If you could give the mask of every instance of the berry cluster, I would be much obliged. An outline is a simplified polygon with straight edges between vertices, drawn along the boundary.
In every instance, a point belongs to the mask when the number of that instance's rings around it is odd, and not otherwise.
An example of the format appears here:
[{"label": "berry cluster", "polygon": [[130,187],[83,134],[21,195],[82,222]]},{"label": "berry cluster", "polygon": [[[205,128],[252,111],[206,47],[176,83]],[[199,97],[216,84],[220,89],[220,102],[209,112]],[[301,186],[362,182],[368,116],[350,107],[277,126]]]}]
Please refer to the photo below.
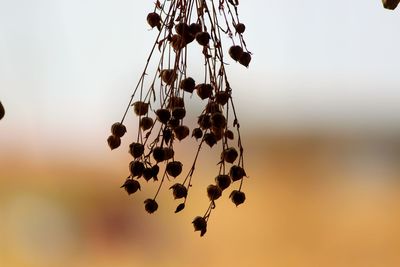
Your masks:
[{"label": "berry cluster", "polygon": [[[111,150],[119,147],[126,130],[123,122],[131,106],[138,119],[139,127],[136,140],[129,145],[129,152],[133,158],[129,165],[130,174],[122,186],[129,195],[141,189],[139,178],[143,177],[147,181],[152,180],[159,183],[158,189],[153,198],[149,198],[144,201],[146,212],[153,213],[158,209],[157,196],[166,180],[178,180],[183,170],[183,164],[175,158],[174,143],[182,141],[190,136],[198,141],[197,151],[192,165],[182,180],[170,186],[174,198],[182,200],[174,212],[180,212],[185,206],[200,150],[204,144],[213,147],[221,143],[221,154],[219,164],[219,172],[215,178],[215,183],[208,186],[206,190],[210,203],[205,215],[196,217],[192,222],[196,231],[200,231],[202,237],[206,232],[208,219],[215,206],[215,202],[232,183],[238,182],[238,189],[231,192],[230,197],[235,206],[242,204],[245,200],[245,195],[241,190],[245,174],[243,152],[240,134],[240,127],[232,98],[232,92],[225,69],[225,57],[221,37],[223,33],[233,42],[228,52],[232,59],[247,67],[251,60],[251,54],[247,49],[243,36],[245,25],[239,22],[237,8],[238,0],[219,1],[193,0],[166,0],[162,2],[156,1],[154,11],[147,15],[147,23],[158,30],[157,38],[152,48],[145,67],[121,121],[113,124],[111,128],[111,134],[107,140]],[[187,53],[189,45],[199,47],[204,57],[204,77],[195,77],[188,69],[188,60]],[[204,106],[196,121],[198,125],[191,130],[187,124],[188,98],[195,92]],[[157,48],[160,53],[154,76],[146,81],[150,61]]]}]

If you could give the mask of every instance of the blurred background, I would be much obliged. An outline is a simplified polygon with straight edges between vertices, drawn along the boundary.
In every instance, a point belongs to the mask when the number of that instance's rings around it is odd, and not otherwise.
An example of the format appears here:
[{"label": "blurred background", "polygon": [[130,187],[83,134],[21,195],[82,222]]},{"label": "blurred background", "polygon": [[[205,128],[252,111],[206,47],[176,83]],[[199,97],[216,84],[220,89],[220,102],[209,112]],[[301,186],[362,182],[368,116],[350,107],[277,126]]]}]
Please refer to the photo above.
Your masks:
[{"label": "blurred background", "polygon": [[[232,62],[228,66],[245,146],[247,178],[243,188],[247,196],[246,203],[236,208],[224,193],[210,219],[208,231],[204,238],[193,232],[192,219],[204,213],[208,203],[204,189],[215,177],[219,153],[204,148],[187,208],[180,214],[173,213],[177,204],[168,190],[162,190],[159,210],[151,216],[144,211],[143,201],[157,190],[153,183],[143,184],[143,191],[129,197],[120,187],[127,175],[130,157],[125,149],[131,141],[126,136],[119,151],[110,152],[105,142],[113,122],[119,121],[141,72],[156,33],[147,27],[146,16],[153,8],[151,1],[105,0],[0,0],[0,99],[7,112],[0,124],[0,267],[87,266],[264,266],[290,267],[313,266],[391,267],[400,266],[400,178],[400,58],[399,11],[384,10],[380,1],[319,1],[315,0],[293,1],[240,1],[239,15],[247,27],[245,37],[254,58],[249,69]],[[194,140],[181,143],[179,154],[189,162],[194,156]],[[130,112],[127,120],[128,136],[136,131],[137,124]],[[193,47],[192,55],[199,51]]]}]

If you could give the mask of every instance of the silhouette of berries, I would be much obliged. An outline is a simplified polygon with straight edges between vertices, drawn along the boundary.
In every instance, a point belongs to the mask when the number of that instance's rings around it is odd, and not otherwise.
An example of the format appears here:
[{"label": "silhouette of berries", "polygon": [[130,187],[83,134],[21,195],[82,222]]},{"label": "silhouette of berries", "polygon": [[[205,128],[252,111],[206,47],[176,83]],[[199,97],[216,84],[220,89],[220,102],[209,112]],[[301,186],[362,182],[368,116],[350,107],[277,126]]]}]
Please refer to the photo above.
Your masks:
[{"label": "silhouette of berries", "polygon": [[129,147],[129,153],[135,158],[141,157],[143,155],[144,151],[144,145],[139,143],[134,143],[136,142],[132,143],[131,143]]},{"label": "silhouette of berries", "polygon": [[212,147],[217,143],[217,139],[214,133],[206,133],[204,136],[204,142],[211,147]]},{"label": "silhouette of berries", "polygon": [[151,169],[152,171],[152,177],[154,181],[157,181],[158,180],[157,176],[159,172],[159,167],[158,165],[154,165],[154,167],[153,165]]},{"label": "silhouette of berries", "polygon": [[161,162],[165,160],[165,156],[164,149],[161,147],[155,147],[152,152],[153,157],[156,161],[157,162]]},{"label": "silhouette of berries", "polygon": [[158,208],[158,206],[157,202],[153,199],[146,199],[144,202],[145,206],[145,210],[150,214],[154,213]]},{"label": "silhouette of berries", "polygon": [[189,135],[190,131],[188,127],[183,125],[179,126],[174,129],[175,137],[180,141],[184,139]]},{"label": "silhouette of berries", "polygon": [[240,34],[244,33],[246,28],[244,24],[243,23],[239,23],[235,25],[236,32]]},{"label": "silhouette of berries", "polygon": [[141,189],[140,184],[137,180],[129,179],[127,179],[123,185],[122,184],[121,188],[124,188],[126,192],[130,195],[135,193],[136,191]]},{"label": "silhouette of berries", "polygon": [[184,185],[177,183],[172,186],[169,188],[173,190],[173,193],[174,199],[179,199],[188,197],[187,196],[187,189]]},{"label": "silhouette of berries", "polygon": [[210,200],[210,201],[214,201],[221,197],[222,193],[222,189],[218,186],[212,184],[207,187],[207,194]]},{"label": "silhouette of berries", "polygon": [[202,236],[206,233],[207,229],[207,222],[203,217],[197,216],[193,221],[192,223],[194,227],[195,231],[199,231],[201,232],[200,236]]},{"label": "silhouette of berries", "polygon": [[195,23],[193,23],[189,25],[189,30],[191,34],[195,36],[197,33],[201,32],[202,28],[201,24]]},{"label": "silhouette of berries", "polygon": [[146,167],[143,171],[143,174],[142,175],[145,180],[148,181],[153,178],[153,171],[151,167],[147,168]]},{"label": "silhouette of berries", "polygon": [[219,175],[215,178],[215,181],[219,188],[221,188],[221,190],[224,190],[229,187],[231,183],[231,179],[229,175],[221,175],[223,174]]},{"label": "silhouette of berries", "polygon": [[244,193],[240,191],[236,190],[234,190],[230,195],[230,197],[233,203],[237,206],[243,203],[244,203],[244,202],[246,198]]},{"label": "silhouette of berries", "polygon": [[227,149],[225,149],[222,153],[221,158],[227,162],[229,163],[233,163],[236,159],[238,157],[238,153],[235,148],[231,147]]},{"label": "silhouette of berries", "polygon": [[112,135],[110,135],[107,140],[108,144],[111,149],[112,150],[118,148],[121,144],[121,139],[119,137]]},{"label": "silhouette of berries", "polygon": [[240,180],[245,176],[245,172],[243,168],[239,166],[235,165],[233,165],[230,169],[229,174],[233,182]]},{"label": "silhouette of berries", "polygon": [[246,52],[243,52],[239,60],[239,63],[246,67],[248,67],[250,62],[251,62],[251,57],[250,53]]},{"label": "silhouette of berries", "polygon": [[112,135],[116,136],[120,138],[126,133],[126,127],[121,123],[117,122],[113,124],[111,128]]},{"label": "silhouette of berries", "polygon": [[167,109],[158,109],[156,112],[157,117],[160,122],[164,124],[167,124],[169,120],[171,117],[170,111]]},{"label": "silhouette of berries", "polygon": [[131,174],[132,177],[141,177],[145,168],[144,164],[142,162],[136,161],[132,161],[129,166],[129,167]]},{"label": "silhouette of berries", "polygon": [[196,84],[194,79],[190,77],[187,78],[182,80],[181,80],[180,84],[180,88],[185,91],[191,93],[194,91]]},{"label": "silhouette of berries", "polygon": [[166,167],[166,171],[168,174],[169,175],[175,178],[181,174],[182,170],[182,166],[183,166],[181,162],[177,161],[171,161],[173,162],[169,162]]},{"label": "silhouette of berries", "polygon": [[197,139],[199,139],[203,137],[203,131],[199,128],[194,128],[192,132],[192,136],[196,138]]},{"label": "silhouette of berries", "polygon": [[229,54],[233,60],[238,61],[239,61],[242,56],[243,52],[243,50],[241,46],[236,46],[238,45],[230,47],[229,52]]}]

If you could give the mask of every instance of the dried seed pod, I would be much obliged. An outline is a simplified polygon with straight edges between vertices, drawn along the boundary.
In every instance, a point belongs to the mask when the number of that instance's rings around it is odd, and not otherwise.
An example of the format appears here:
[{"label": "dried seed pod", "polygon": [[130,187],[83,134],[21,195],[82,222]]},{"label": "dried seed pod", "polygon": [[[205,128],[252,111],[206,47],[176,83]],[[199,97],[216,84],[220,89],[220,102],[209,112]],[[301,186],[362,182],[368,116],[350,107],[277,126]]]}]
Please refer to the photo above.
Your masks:
[{"label": "dried seed pod", "polygon": [[159,172],[159,166],[157,165],[155,165],[151,167],[153,180],[156,181],[158,180],[158,177],[157,176]]},{"label": "dried seed pod", "polygon": [[207,187],[207,194],[210,200],[210,201],[214,201],[221,197],[222,193],[222,189],[218,186],[212,184]]},{"label": "dried seed pod", "polygon": [[220,91],[215,94],[215,101],[219,104],[223,106],[229,101],[230,95],[228,92],[224,91]]},{"label": "dried seed pod", "polygon": [[204,136],[204,142],[211,147],[212,147],[217,143],[217,139],[215,135],[216,134],[210,133],[206,133]]},{"label": "dried seed pod", "polygon": [[176,107],[178,108],[174,108],[172,112],[172,116],[177,119],[179,120],[183,119],[186,115],[186,109],[181,107]]},{"label": "dried seed pod", "polygon": [[202,114],[204,115],[200,115],[198,119],[198,125],[199,125],[201,129],[205,130],[211,128],[212,125],[211,120],[211,116],[207,114]]},{"label": "dried seed pod", "polygon": [[178,205],[175,211],[175,213],[177,213],[181,211],[185,208],[185,203],[182,203]]},{"label": "dried seed pod", "polygon": [[153,157],[156,161],[157,162],[161,162],[165,160],[165,153],[163,148],[161,147],[154,147],[152,153]]},{"label": "dried seed pod", "polygon": [[119,137],[112,135],[110,135],[107,140],[108,144],[111,149],[112,150],[118,148],[121,144],[121,139]]},{"label": "dried seed pod", "polygon": [[177,161],[171,161],[173,162],[169,162],[166,167],[166,171],[168,174],[169,175],[175,178],[182,172],[182,166],[183,166],[181,162]]},{"label": "dried seed pod", "polygon": [[0,101],[0,120],[4,117],[5,113],[5,111],[4,107]]},{"label": "dried seed pod", "polygon": [[175,51],[179,51],[180,50],[186,46],[186,44],[182,36],[178,34],[174,34],[171,38],[170,41],[171,45]]},{"label": "dried seed pod", "polygon": [[222,113],[216,112],[211,117],[211,122],[213,127],[220,129],[225,127],[226,125],[226,119],[224,115]]},{"label": "dried seed pod", "polygon": [[231,140],[235,139],[234,138],[234,133],[230,130],[226,130],[225,133],[225,137]]},{"label": "dried seed pod", "polygon": [[236,46],[231,46],[229,50],[229,54],[233,60],[238,61],[239,61],[243,53],[243,50],[241,46],[234,45]]},{"label": "dried seed pod", "polygon": [[164,141],[168,144],[172,138],[172,133],[171,129],[164,129],[163,131],[163,135]]},{"label": "dried seed pod", "polygon": [[213,88],[211,84],[201,83],[203,84],[199,84],[194,88],[197,89],[197,95],[203,100],[211,97],[212,96]]},{"label": "dried seed pod", "polygon": [[179,199],[188,197],[187,196],[187,189],[184,185],[177,183],[172,186],[169,188],[173,190],[173,193],[174,199]]},{"label": "dried seed pod", "polygon": [[136,191],[141,189],[140,184],[137,180],[129,179],[127,179],[123,185],[122,184],[121,188],[124,188],[126,192],[130,195],[136,192]]},{"label": "dried seed pod", "polygon": [[186,23],[185,23],[182,22],[175,25],[175,29],[176,33],[182,36],[183,42],[184,40],[185,45],[192,42],[195,38],[193,34],[191,33],[190,28]]},{"label": "dried seed pod", "polygon": [[140,122],[140,126],[143,131],[145,131],[152,128],[153,126],[154,121],[153,120],[151,117],[144,117],[142,118],[141,118]]},{"label": "dried seed pod", "polygon": [[132,177],[141,177],[145,168],[144,164],[142,162],[136,161],[132,161],[129,166],[130,172]]},{"label": "dried seed pod", "polygon": [[400,2],[400,0],[382,0],[382,1],[384,8],[388,9],[393,10],[397,7]]},{"label": "dried seed pod", "polygon": [[212,132],[215,136],[217,141],[221,140],[223,138],[224,134],[224,130],[223,128],[211,127],[211,130]]},{"label": "dried seed pod", "polygon": [[231,147],[224,150],[221,155],[221,159],[222,159],[229,163],[233,163],[236,159],[238,157],[238,153],[235,148]]},{"label": "dried seed pod", "polygon": [[154,213],[158,208],[158,206],[157,202],[153,199],[146,199],[144,202],[145,206],[145,210],[150,214]]},{"label": "dried seed pod", "polygon": [[221,110],[219,104],[213,101],[209,101],[206,106],[206,113],[210,113],[212,114],[216,112],[221,112]]},{"label": "dried seed pod", "polygon": [[198,216],[192,221],[195,231],[199,231],[201,232],[200,236],[202,236],[206,233],[207,229],[207,222],[204,217]]},{"label": "dried seed pod", "polygon": [[180,125],[180,120],[172,117],[168,122],[167,124],[169,128],[170,127],[172,129],[174,129]]},{"label": "dried seed pod", "polygon": [[251,57],[250,53],[246,52],[243,52],[239,60],[239,63],[244,66],[247,67],[248,67],[251,61]]},{"label": "dried seed pod", "polygon": [[239,23],[235,25],[236,32],[240,34],[244,33],[246,28],[244,24],[243,23]]},{"label": "dried seed pod", "polygon": [[142,175],[145,180],[148,181],[152,178],[153,178],[153,171],[151,167],[147,168],[146,167],[143,171],[143,174]]},{"label": "dried seed pod", "polygon": [[229,175],[225,175],[219,174],[215,179],[216,183],[221,190],[224,190],[229,187],[231,183],[231,179]]},{"label": "dried seed pod", "polygon": [[185,106],[184,103],[184,99],[182,97],[172,96],[171,96],[168,103],[168,108],[172,109],[177,108],[183,108]]},{"label": "dried seed pod", "polygon": [[135,158],[141,157],[143,155],[144,151],[144,145],[140,143],[134,143],[136,142],[129,144],[129,153]]},{"label": "dried seed pod", "polygon": [[170,111],[167,109],[158,109],[156,112],[157,118],[161,123],[166,124],[169,120],[171,116]]},{"label": "dried seed pod", "polygon": [[188,127],[183,125],[179,126],[174,129],[175,137],[180,141],[184,139],[189,135],[190,131]]},{"label": "dried seed pod", "polygon": [[160,75],[163,82],[168,85],[172,85],[177,77],[175,70],[171,69],[163,69],[165,70],[161,70]]},{"label": "dried seed pod", "polygon": [[152,28],[157,27],[159,31],[161,28],[161,19],[160,15],[154,12],[147,14],[147,21],[148,23]]},{"label": "dried seed pod", "polygon": [[194,79],[190,77],[187,78],[182,80],[181,79],[180,85],[179,87],[183,90],[187,92],[192,93],[194,91],[196,84]]},{"label": "dried seed pod", "polygon": [[230,197],[233,203],[237,206],[243,203],[244,203],[244,202],[246,198],[244,193],[238,190],[235,190],[231,192]]},{"label": "dried seed pod", "polygon": [[199,128],[194,128],[192,132],[192,137],[196,137],[194,138],[199,139],[203,137],[203,131]]},{"label": "dried seed pod", "polygon": [[163,148],[164,154],[164,160],[168,160],[173,158],[175,153],[173,149],[174,148],[169,147],[165,147]]},{"label": "dried seed pod", "polygon": [[196,41],[201,45],[203,46],[207,46],[208,45],[211,38],[210,34],[207,32],[198,32],[195,36]]},{"label": "dried seed pod", "polygon": [[240,180],[245,176],[245,172],[243,168],[239,166],[235,165],[233,165],[230,169],[230,170],[229,174],[233,182]]},{"label": "dried seed pod", "polygon": [[111,128],[111,131],[113,135],[118,137],[121,138],[126,132],[126,128],[122,123],[118,122],[117,122],[113,124]]},{"label": "dried seed pod", "polygon": [[197,23],[193,23],[189,25],[189,29],[190,33],[194,36],[198,33],[202,31],[202,28],[201,24]]},{"label": "dried seed pod", "polygon": [[141,116],[145,115],[149,112],[148,111],[149,104],[141,101],[136,101],[138,102],[133,103],[134,111],[136,115]]}]

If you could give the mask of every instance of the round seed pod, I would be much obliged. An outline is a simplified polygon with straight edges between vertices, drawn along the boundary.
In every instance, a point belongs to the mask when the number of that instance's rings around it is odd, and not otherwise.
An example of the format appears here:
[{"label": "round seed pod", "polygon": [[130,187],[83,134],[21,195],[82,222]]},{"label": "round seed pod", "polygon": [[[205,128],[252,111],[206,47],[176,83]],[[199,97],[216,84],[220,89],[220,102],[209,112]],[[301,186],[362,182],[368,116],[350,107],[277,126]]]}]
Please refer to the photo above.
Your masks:
[{"label": "round seed pod", "polygon": [[154,213],[158,208],[158,206],[157,202],[153,199],[146,199],[144,202],[145,206],[145,210],[150,214]]},{"label": "round seed pod", "polygon": [[140,184],[137,180],[129,179],[127,179],[123,185],[122,184],[121,188],[124,188],[126,192],[130,195],[136,192],[136,191],[141,189]]},{"label": "round seed pod", "polygon": [[163,131],[163,135],[164,141],[168,144],[171,139],[172,139],[172,133],[171,129],[164,129]]},{"label": "round seed pod", "polygon": [[198,125],[199,125],[201,129],[205,130],[211,128],[212,125],[211,120],[211,116],[207,114],[203,114],[198,117]]},{"label": "round seed pod", "polygon": [[5,111],[4,107],[0,101],[0,120],[4,117],[5,113]]},{"label": "round seed pod", "polygon": [[183,108],[184,106],[184,99],[181,97],[174,96],[170,97],[168,104],[168,108],[172,109],[177,108]]},{"label": "round seed pod", "polygon": [[211,147],[212,147],[217,143],[217,139],[214,133],[208,133],[204,134],[204,142]]},{"label": "round seed pod", "polygon": [[210,201],[214,201],[221,197],[222,193],[222,191],[220,187],[212,184],[207,187],[207,194],[210,200]]},{"label": "round seed pod", "polygon": [[169,188],[173,190],[173,193],[174,199],[179,199],[188,197],[187,196],[187,189],[184,185],[177,183],[172,186]]},{"label": "round seed pod", "polygon": [[169,128],[174,129],[180,125],[180,120],[173,117],[168,121],[168,123],[167,124]]},{"label": "round seed pod", "polygon": [[211,127],[211,130],[212,132],[215,136],[217,141],[221,140],[223,138],[224,134],[224,130],[223,128]]},{"label": "round seed pod", "polygon": [[182,36],[178,34],[174,34],[171,38],[170,41],[172,48],[173,46],[174,51],[178,51],[185,47],[186,45],[186,44]]},{"label": "round seed pod", "polygon": [[246,198],[244,193],[240,191],[236,190],[233,190],[230,195],[230,197],[233,203],[237,206],[243,203],[244,203],[244,202]]},{"label": "round seed pod", "polygon": [[172,85],[174,82],[177,76],[175,70],[171,69],[163,69],[165,70],[161,70],[160,75],[163,82],[168,85]]},{"label": "round seed pod", "polygon": [[219,104],[223,106],[229,101],[230,95],[228,92],[224,91],[220,91],[215,94],[215,101]]},{"label": "round seed pod", "polygon": [[202,84],[198,84],[195,88],[197,89],[197,95],[203,100],[211,97],[212,96],[213,88],[211,84],[207,84],[203,83]]},{"label": "round seed pod", "polygon": [[141,118],[140,122],[140,126],[143,131],[144,131],[148,130],[152,128],[154,122],[152,118],[150,117],[144,117],[142,118]]},{"label": "round seed pod", "polygon": [[213,101],[209,101],[206,106],[206,113],[210,113],[212,114],[216,112],[221,112],[221,110],[219,104]]},{"label": "round seed pod", "polygon": [[182,166],[183,166],[181,162],[177,161],[171,161],[173,162],[169,162],[166,167],[166,171],[168,174],[169,175],[175,178],[182,172]]},{"label": "round seed pod", "polygon": [[152,171],[152,176],[154,181],[157,181],[158,180],[157,176],[159,172],[159,166],[157,165],[155,165],[151,167]]},{"label": "round seed pod", "polygon": [[108,144],[111,149],[112,150],[118,148],[121,144],[121,139],[119,137],[112,135],[110,135],[107,140]]},{"label": "round seed pod", "polygon": [[171,116],[170,111],[167,109],[158,109],[156,112],[157,118],[161,123],[166,124],[169,120]]},{"label": "round seed pod", "polygon": [[222,159],[229,163],[233,163],[236,159],[238,157],[238,153],[235,148],[231,147],[226,149],[221,153],[221,159]]},{"label": "round seed pod", "polygon": [[207,46],[208,45],[211,38],[210,34],[207,32],[198,32],[195,36],[196,41],[201,45],[203,46]]},{"label": "round seed pod", "polygon": [[219,112],[215,112],[211,117],[211,122],[213,127],[220,129],[224,128],[226,125],[226,120],[225,116],[221,113]]},{"label": "round seed pod", "polygon": [[136,161],[132,161],[129,166],[130,172],[132,177],[141,177],[145,168],[144,164],[142,162]]},{"label": "round seed pod", "polygon": [[173,158],[174,156],[174,150],[170,147],[165,147],[163,148],[164,154],[164,160],[168,160]]},{"label": "round seed pod", "polygon": [[182,36],[187,32],[189,32],[189,27],[186,23],[182,22],[179,23],[175,25],[175,29],[176,33]]},{"label": "round seed pod", "polygon": [[147,114],[148,110],[149,104],[141,101],[138,101],[133,104],[135,114],[139,116],[142,116]]},{"label": "round seed pod", "polygon": [[161,162],[165,160],[165,153],[163,148],[161,147],[154,147],[152,153],[153,157],[156,161],[157,162]]},{"label": "round seed pod", "polygon": [[153,179],[153,172],[151,167],[149,168],[145,168],[143,171],[143,176],[146,181],[149,181],[152,177]]},{"label": "round seed pod", "polygon": [[240,34],[244,33],[246,28],[244,24],[243,23],[239,23],[235,25],[236,32]]},{"label": "round seed pod", "polygon": [[239,61],[243,53],[243,50],[241,46],[234,45],[236,46],[231,46],[229,50],[229,54],[233,60],[238,61]]},{"label": "round seed pod", "polygon": [[180,88],[185,91],[191,93],[194,91],[196,85],[195,84],[195,80],[193,78],[189,77],[188,78],[181,80],[180,84]]},{"label": "round seed pod", "polygon": [[239,166],[235,165],[233,165],[230,169],[229,174],[233,182],[240,180],[245,176],[245,172],[243,168]]},{"label": "round seed pod", "polygon": [[230,130],[226,130],[225,133],[225,137],[228,139],[233,140],[234,138],[234,133]]},{"label": "round seed pod", "polygon": [[147,14],[147,21],[149,25],[153,28],[156,27],[160,30],[161,28],[161,19],[160,15],[154,12]]},{"label": "round seed pod", "polygon": [[239,63],[244,66],[247,67],[248,67],[251,61],[251,57],[250,53],[246,52],[243,52],[239,60]]},{"label": "round seed pod", "polygon": [[122,123],[118,122],[117,122],[113,124],[111,128],[111,131],[113,135],[118,137],[121,138],[126,132],[126,128]]},{"label": "round seed pod", "polygon": [[206,233],[207,229],[207,222],[204,217],[198,216],[196,217],[195,217],[192,223],[194,227],[195,231],[201,231],[200,236],[202,236]]},{"label": "round seed pod", "polygon": [[195,137],[197,140],[203,137],[203,131],[199,128],[194,128],[192,132],[192,137]]},{"label": "round seed pod", "polygon": [[229,187],[231,183],[231,179],[229,175],[218,175],[215,179],[216,183],[221,190],[224,190]]},{"label": "round seed pod", "polygon": [[175,108],[174,108],[172,112],[172,116],[177,119],[180,120],[184,118],[186,114],[186,112],[185,108],[179,107]]},{"label": "round seed pod", "polygon": [[144,145],[140,143],[136,143],[134,142],[129,145],[129,152],[134,158],[138,158],[143,155],[144,151]]},{"label": "round seed pod", "polygon": [[202,31],[202,27],[201,24],[197,23],[193,23],[189,25],[189,29],[190,33],[194,36],[196,36],[196,34]]},{"label": "round seed pod", "polygon": [[188,127],[183,125],[179,125],[181,126],[176,127],[174,130],[175,137],[180,141],[184,139],[189,135],[190,131]]}]

